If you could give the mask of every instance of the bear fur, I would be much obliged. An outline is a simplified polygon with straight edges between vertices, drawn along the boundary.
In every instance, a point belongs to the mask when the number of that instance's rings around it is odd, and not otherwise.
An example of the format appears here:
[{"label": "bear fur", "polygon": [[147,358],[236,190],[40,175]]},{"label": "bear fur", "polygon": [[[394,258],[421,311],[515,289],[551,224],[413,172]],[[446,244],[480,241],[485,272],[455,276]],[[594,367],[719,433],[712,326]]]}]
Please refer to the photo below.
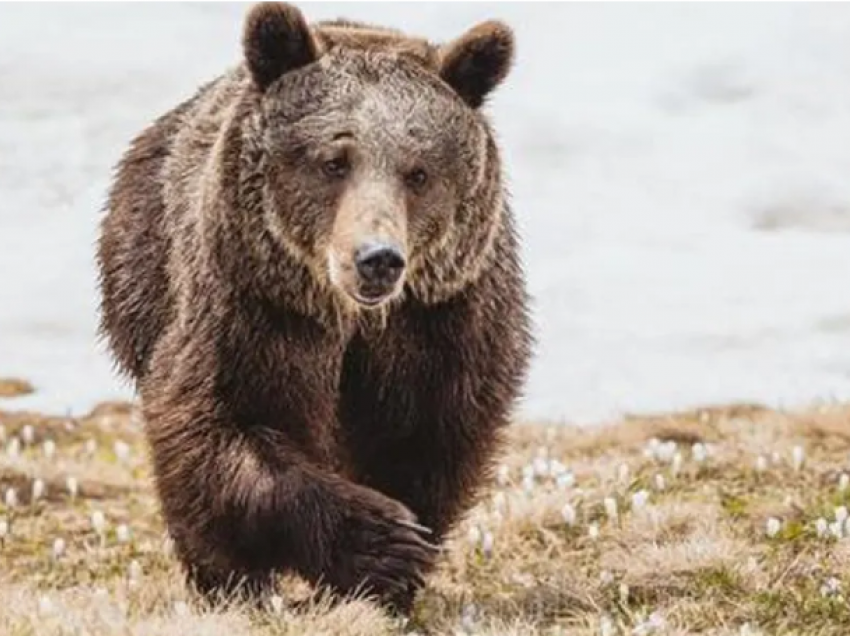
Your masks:
[{"label": "bear fur", "polygon": [[[253,7],[245,20],[242,62],[147,127],[132,143],[117,167],[98,244],[102,331],[119,368],[131,378],[139,394],[162,513],[190,582],[205,594],[265,591],[279,572],[294,572],[341,595],[366,590],[394,609],[408,611],[448,532],[476,499],[525,380],[532,342],[518,239],[502,179],[500,154],[481,105],[506,75],[513,60],[513,37],[507,25],[489,21],[442,45],[384,28],[343,20],[309,24],[292,5],[269,3]],[[405,261],[403,280],[377,307],[358,302],[350,253],[359,240],[374,234],[394,240]]]}]

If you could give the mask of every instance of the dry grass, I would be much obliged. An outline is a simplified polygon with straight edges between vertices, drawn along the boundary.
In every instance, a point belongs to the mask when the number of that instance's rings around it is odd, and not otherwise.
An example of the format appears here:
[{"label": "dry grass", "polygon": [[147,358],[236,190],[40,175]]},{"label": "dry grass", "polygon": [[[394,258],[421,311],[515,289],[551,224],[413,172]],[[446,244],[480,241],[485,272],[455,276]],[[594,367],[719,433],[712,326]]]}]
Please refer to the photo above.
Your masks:
[{"label": "dry grass", "polygon": [[[609,427],[584,429],[562,426],[516,425],[501,472],[457,533],[408,624],[393,622],[364,599],[334,606],[319,600],[296,611],[276,597],[265,611],[234,606],[212,613],[201,611],[183,585],[157,515],[139,422],[128,405],[106,404],[76,422],[31,414],[0,413],[0,543],[0,633],[5,636],[102,634],[110,636],[357,634],[429,633],[442,634],[850,634],[850,606],[842,595],[850,586],[850,539],[818,535],[816,520],[834,523],[836,508],[850,504],[850,488],[840,489],[842,471],[850,471],[850,406],[830,406],[789,414],[746,405],[665,416],[633,418]],[[308,592],[298,580],[284,580],[281,595],[289,600]],[[770,517],[779,522],[773,537],[766,532]],[[795,466],[795,446],[803,449],[802,466]],[[565,521],[564,504],[571,505],[575,520]],[[98,512],[103,514],[106,526],[97,531]]]},{"label": "dry grass", "polygon": [[0,398],[10,398],[17,397],[31,393],[34,391],[34,387],[27,381],[15,378],[0,378]]}]

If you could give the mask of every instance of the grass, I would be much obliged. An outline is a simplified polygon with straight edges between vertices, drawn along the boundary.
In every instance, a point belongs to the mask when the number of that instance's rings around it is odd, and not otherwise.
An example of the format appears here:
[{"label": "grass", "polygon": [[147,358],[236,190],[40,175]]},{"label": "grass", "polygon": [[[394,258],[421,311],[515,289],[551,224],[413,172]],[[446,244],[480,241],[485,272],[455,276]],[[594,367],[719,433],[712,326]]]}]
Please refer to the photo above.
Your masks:
[{"label": "grass", "polygon": [[266,610],[234,606],[204,612],[185,588],[158,516],[140,423],[129,404],[105,404],[78,420],[24,413],[0,412],[0,634],[6,636],[103,634],[109,636],[357,634],[672,634],[796,634],[812,636],[850,633],[850,606],[844,596],[850,585],[850,525],[835,522],[850,505],[850,487],[840,488],[841,475],[850,469],[850,405],[832,405],[791,413],[744,405],[652,417],[630,418],[609,426],[588,429],[528,424],[515,426],[495,478],[449,543],[449,550],[417,603],[414,617],[405,625],[388,618],[364,598],[333,606],[321,597],[294,608],[287,601],[306,598],[311,590],[295,579],[281,580],[281,596],[270,601]]},{"label": "grass", "polygon": [[10,398],[17,397],[31,393],[34,391],[33,386],[27,381],[16,378],[0,378],[0,398]]}]

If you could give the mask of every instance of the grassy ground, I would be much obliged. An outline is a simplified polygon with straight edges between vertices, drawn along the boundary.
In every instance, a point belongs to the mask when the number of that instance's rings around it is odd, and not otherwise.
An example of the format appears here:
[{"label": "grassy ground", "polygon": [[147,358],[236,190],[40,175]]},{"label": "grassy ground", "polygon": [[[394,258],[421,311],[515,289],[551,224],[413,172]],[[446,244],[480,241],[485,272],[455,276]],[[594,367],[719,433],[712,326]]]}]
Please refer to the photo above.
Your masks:
[{"label": "grassy ground", "polygon": [[[807,635],[850,634],[850,606],[844,596],[850,584],[850,524],[840,523],[850,505],[850,489],[841,476],[850,469],[850,407],[838,405],[791,414],[744,406],[627,420],[608,427],[585,430],[565,426],[517,425],[494,481],[458,532],[407,626],[392,621],[363,599],[331,608],[321,602],[296,611],[275,597],[266,612],[232,606],[211,614],[198,610],[183,585],[156,511],[140,424],[128,404],[105,404],[79,420],[0,411],[0,633],[5,636],[83,634],[158,636],[435,633],[440,634],[803,634]],[[303,597],[309,590],[296,580],[281,581],[283,598]]]}]

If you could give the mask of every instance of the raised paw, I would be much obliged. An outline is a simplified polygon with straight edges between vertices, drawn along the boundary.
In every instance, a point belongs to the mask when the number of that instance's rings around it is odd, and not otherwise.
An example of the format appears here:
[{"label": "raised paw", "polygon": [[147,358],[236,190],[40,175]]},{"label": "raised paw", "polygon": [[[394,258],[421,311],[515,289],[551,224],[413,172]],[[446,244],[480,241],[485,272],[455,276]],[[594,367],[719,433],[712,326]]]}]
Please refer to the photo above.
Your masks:
[{"label": "raised paw", "polygon": [[337,562],[331,565],[335,587],[345,592],[362,592],[377,597],[391,610],[404,614],[410,611],[415,594],[424,584],[424,575],[431,568],[440,548],[427,540],[432,531],[415,522],[412,514],[399,503],[388,499],[378,502],[371,498],[364,506],[358,508],[347,521],[340,536],[336,556]]}]

